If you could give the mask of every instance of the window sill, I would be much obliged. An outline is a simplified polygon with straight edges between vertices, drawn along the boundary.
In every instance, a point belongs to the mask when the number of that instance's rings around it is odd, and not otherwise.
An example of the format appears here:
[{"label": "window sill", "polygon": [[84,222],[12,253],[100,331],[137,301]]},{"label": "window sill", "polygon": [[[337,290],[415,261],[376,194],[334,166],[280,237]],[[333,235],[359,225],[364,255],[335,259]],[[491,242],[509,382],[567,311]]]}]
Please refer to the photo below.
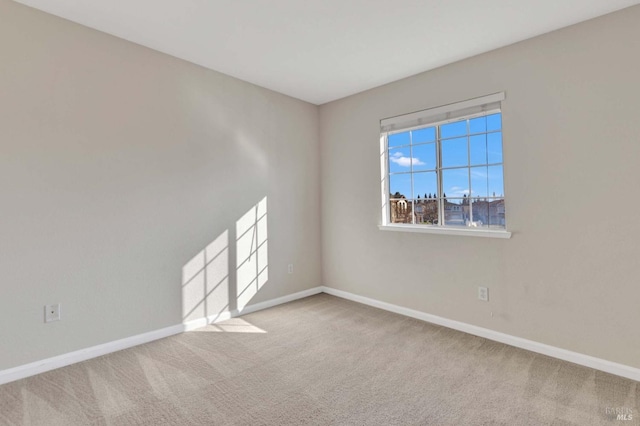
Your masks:
[{"label": "window sill", "polygon": [[379,229],[385,231],[394,231],[405,232],[424,233],[445,235],[468,236],[475,237],[496,238],[509,239],[512,233],[505,230],[492,230],[468,228],[436,227],[438,226],[418,226],[410,225],[394,224],[392,225],[378,225]]}]

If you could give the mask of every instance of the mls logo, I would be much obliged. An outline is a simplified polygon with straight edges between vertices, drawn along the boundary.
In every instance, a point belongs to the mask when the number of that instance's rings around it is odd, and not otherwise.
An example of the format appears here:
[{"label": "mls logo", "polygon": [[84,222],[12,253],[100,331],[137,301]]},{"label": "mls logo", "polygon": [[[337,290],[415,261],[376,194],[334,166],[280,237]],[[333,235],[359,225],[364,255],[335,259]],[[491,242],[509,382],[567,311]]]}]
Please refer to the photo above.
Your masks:
[{"label": "mls logo", "polygon": [[606,414],[612,416],[616,416],[616,420],[625,421],[633,421],[633,411],[631,408],[623,407],[606,407]]},{"label": "mls logo", "polygon": [[616,418],[616,420],[633,420],[633,418],[632,414],[618,414]]}]

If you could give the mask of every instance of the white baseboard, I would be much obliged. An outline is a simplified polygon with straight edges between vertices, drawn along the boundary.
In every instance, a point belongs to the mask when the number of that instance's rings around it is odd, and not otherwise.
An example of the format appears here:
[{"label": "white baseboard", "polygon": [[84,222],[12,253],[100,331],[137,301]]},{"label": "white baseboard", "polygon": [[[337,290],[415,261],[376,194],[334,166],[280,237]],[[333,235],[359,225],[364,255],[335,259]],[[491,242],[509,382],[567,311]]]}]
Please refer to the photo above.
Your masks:
[{"label": "white baseboard", "polygon": [[240,310],[234,312],[232,316],[244,315],[247,314],[279,305],[303,298],[322,293],[324,287],[319,286],[310,289],[299,292],[263,302],[247,306]]},{"label": "white baseboard", "polygon": [[499,342],[584,366],[640,382],[640,369],[560,348],[495,331],[461,322],[380,301],[329,287],[323,286],[322,292],[342,298],[406,316],[414,318]]},{"label": "white baseboard", "polygon": [[227,311],[214,316],[189,321],[184,323],[110,342],[53,357],[8,369],[0,371],[0,385],[94,358],[170,336],[205,326],[212,323],[222,321],[233,317],[250,313],[306,297],[323,292],[321,286],[263,302],[246,306],[241,310]]},{"label": "white baseboard", "polygon": [[0,385],[66,366],[104,355],[180,333],[185,329],[184,325],[180,324],[110,342],[53,357],[8,369],[0,371]]},{"label": "white baseboard", "polygon": [[219,314],[196,319],[188,321],[183,324],[183,331],[189,331],[206,326],[206,325],[211,324],[229,319],[235,316],[232,311],[226,311]]},{"label": "white baseboard", "polygon": [[324,292],[328,294],[439,325],[542,354],[637,381],[640,381],[640,369],[575,352],[472,325],[357,295],[330,287],[322,286],[278,298],[247,306],[240,311],[236,310],[194,320],[181,324],[99,345],[16,367],[0,371],[0,385],[121,350],[139,345],[238,316],[247,314]]},{"label": "white baseboard", "polygon": [[306,290],[263,302],[245,306],[244,308],[230,311],[226,311],[219,314],[193,320],[184,323],[184,331],[188,331],[206,326],[206,325],[211,324],[254,312],[272,307],[317,294],[322,293],[322,287],[316,287]]}]

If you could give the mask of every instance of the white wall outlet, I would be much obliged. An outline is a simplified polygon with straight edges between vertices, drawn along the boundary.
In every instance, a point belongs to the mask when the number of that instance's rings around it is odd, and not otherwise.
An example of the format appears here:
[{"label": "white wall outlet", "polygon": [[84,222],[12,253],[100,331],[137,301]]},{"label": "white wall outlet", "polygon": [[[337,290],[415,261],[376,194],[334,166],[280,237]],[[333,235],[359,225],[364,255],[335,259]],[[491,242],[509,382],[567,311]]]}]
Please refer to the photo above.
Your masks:
[{"label": "white wall outlet", "polygon": [[294,266],[293,264],[289,264],[288,267],[288,272],[289,274],[293,274],[294,270]]},{"label": "white wall outlet", "polygon": [[484,301],[488,301],[489,297],[489,291],[487,287],[478,287],[478,299]]},{"label": "white wall outlet", "polygon": [[61,303],[56,303],[58,304],[45,305],[45,322],[49,322],[56,321],[60,320],[61,316],[60,317],[61,311],[60,312],[61,307]]}]

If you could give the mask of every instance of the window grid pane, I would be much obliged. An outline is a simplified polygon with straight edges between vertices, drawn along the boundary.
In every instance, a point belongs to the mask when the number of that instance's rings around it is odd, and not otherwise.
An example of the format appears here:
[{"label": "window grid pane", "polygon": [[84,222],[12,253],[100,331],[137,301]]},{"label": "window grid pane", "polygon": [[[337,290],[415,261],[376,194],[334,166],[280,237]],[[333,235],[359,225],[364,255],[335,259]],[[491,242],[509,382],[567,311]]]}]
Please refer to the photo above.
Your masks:
[{"label": "window grid pane", "polygon": [[390,222],[420,225],[456,226],[505,228],[503,171],[502,166],[502,139],[501,112],[480,116],[475,116],[446,123],[395,133],[388,138],[390,197]]}]

